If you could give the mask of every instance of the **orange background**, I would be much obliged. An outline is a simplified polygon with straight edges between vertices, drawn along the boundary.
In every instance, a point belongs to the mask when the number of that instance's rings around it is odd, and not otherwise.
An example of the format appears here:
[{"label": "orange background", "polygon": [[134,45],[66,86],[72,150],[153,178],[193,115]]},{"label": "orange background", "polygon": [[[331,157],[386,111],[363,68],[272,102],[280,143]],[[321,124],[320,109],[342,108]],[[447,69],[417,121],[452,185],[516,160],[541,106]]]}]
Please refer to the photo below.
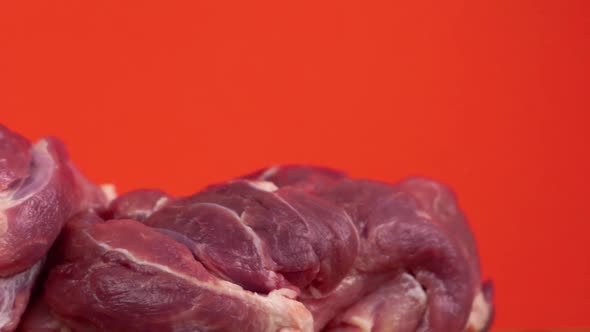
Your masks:
[{"label": "orange background", "polygon": [[315,163],[346,169],[353,175],[392,181],[409,174],[426,174],[452,184],[459,194],[462,205],[470,217],[480,245],[485,276],[493,276],[497,287],[497,328],[590,327],[589,153],[590,14],[588,1],[495,1],[485,2],[355,1],[271,1],[261,2],[189,1],[4,1],[0,2],[0,121],[33,139],[48,134],[58,135],[68,144],[72,157],[93,181],[116,183],[121,191],[139,187],[160,187],[177,194],[187,194],[211,182],[218,181],[274,163],[295,162]]}]

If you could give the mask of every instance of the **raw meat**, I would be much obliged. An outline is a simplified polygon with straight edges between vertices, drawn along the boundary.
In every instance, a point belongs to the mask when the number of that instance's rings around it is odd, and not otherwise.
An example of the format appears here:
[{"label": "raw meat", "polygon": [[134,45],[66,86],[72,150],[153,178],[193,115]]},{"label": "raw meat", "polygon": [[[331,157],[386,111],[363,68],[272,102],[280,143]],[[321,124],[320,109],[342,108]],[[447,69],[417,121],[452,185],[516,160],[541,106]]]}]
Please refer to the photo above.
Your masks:
[{"label": "raw meat", "polygon": [[[97,216],[79,215],[67,225],[59,245],[64,263],[53,268],[45,284],[44,301],[59,320],[47,318],[47,313],[33,313],[31,318],[42,324],[58,327],[65,325],[77,331],[249,331],[310,330],[312,323],[312,317],[302,304],[293,298],[298,294],[293,290],[279,289],[263,295],[245,290],[239,286],[218,278],[205,269],[193,256],[188,248],[165,235],[136,221],[126,219],[103,222]],[[37,326],[27,321],[29,331],[35,331]]]},{"label": "raw meat", "polygon": [[[324,328],[328,320],[333,319],[325,330],[378,331],[454,331],[469,330],[478,331],[485,330],[491,321],[492,314],[491,295],[491,283],[482,284],[475,240],[453,194],[446,186],[426,178],[409,178],[394,185],[368,180],[343,178],[335,174],[332,182],[314,182],[317,174],[310,173],[308,167],[303,167],[300,178],[292,175],[300,167],[282,167],[259,172],[260,178],[272,182],[276,179],[285,185],[304,191],[310,191],[342,207],[351,216],[360,237],[360,251],[350,275],[344,282],[346,294],[343,299],[338,290],[327,296],[302,300],[314,314],[316,330]],[[377,304],[387,291],[392,302],[414,303],[418,297],[428,300],[420,306],[413,304],[417,314],[425,314],[418,327],[407,324],[407,320],[396,322],[392,320],[399,308],[393,305]],[[408,278],[415,279],[414,286],[419,285],[423,288],[409,287]],[[383,317],[387,317],[387,328],[380,328]],[[347,308],[334,318],[324,312],[335,313]],[[378,289],[372,286],[377,283],[383,283]],[[406,286],[392,283],[391,278]],[[407,301],[402,296],[399,292],[407,294]],[[398,278],[403,272],[407,278]],[[414,314],[406,313],[404,317],[410,317]],[[320,174],[325,174],[325,170],[320,169]],[[316,183],[310,186],[307,181]]]},{"label": "raw meat", "polygon": [[[0,125],[0,332],[16,330],[40,332],[77,331],[318,331],[475,332],[488,330],[493,317],[492,282],[482,282],[476,242],[452,190],[428,178],[408,178],[394,184],[348,177],[344,172],[322,167],[295,165],[269,167],[208,188],[189,196],[176,198],[158,189],[140,189],[116,197],[112,188],[100,188],[87,181],[69,160],[63,143],[54,137],[46,138],[35,144]],[[43,280],[23,318],[33,287],[40,275]]]},{"label": "raw meat", "polygon": [[187,245],[201,262],[221,276],[253,291],[266,292],[277,288],[289,286],[301,289],[308,287],[325,291],[334,289],[350,268],[358,251],[358,236],[350,219],[344,211],[326,200],[289,188],[277,190],[270,182],[258,182],[237,180],[224,184],[210,187],[192,196],[174,201],[148,218],[146,225],[166,230],[173,237],[182,236],[188,238]]},{"label": "raw meat", "polygon": [[106,204],[106,198],[100,189],[87,181],[69,160],[63,143],[57,139],[52,137],[43,139],[34,144],[0,124],[0,332],[11,331],[15,329],[28,302],[32,286],[40,271],[45,256],[58,235],[66,220],[79,211],[98,208]]},{"label": "raw meat", "polygon": [[69,220],[52,252],[50,272],[42,293],[28,312],[21,327],[21,331],[58,331],[65,326],[75,331],[429,331],[437,332],[487,331],[492,319],[492,288],[489,282],[482,283],[475,240],[452,192],[442,184],[423,178],[410,178],[395,184],[350,178],[341,172],[324,168],[294,165],[268,168],[224,183],[211,186],[191,196],[174,198],[160,191],[144,190],[124,194],[111,203],[109,210],[100,214],[82,213]]}]

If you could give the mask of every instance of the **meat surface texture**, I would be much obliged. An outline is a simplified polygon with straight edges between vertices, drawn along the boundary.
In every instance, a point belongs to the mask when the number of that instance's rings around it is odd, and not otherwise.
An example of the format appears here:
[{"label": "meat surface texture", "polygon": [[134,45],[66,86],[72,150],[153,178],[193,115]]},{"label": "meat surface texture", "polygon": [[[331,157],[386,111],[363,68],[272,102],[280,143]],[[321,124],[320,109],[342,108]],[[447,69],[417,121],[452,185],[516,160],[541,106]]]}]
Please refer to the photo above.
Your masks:
[{"label": "meat surface texture", "polygon": [[452,190],[433,179],[414,177],[391,183],[350,177],[342,171],[307,165],[272,166],[207,187],[189,196],[175,197],[157,189],[138,189],[116,197],[111,186],[100,188],[87,181],[70,161],[63,144],[56,138],[45,138],[35,144],[0,125],[0,332],[20,331],[27,332],[101,331],[300,332],[334,331],[381,332],[487,332],[493,319],[493,288],[491,282],[482,280],[475,238]]},{"label": "meat surface texture", "polygon": [[107,202],[101,190],[86,180],[68,158],[63,142],[53,137],[45,138],[34,144],[0,124],[0,331],[4,332],[15,330],[29,300],[30,293],[35,281],[41,270],[45,257],[67,219],[82,210],[99,208]]}]

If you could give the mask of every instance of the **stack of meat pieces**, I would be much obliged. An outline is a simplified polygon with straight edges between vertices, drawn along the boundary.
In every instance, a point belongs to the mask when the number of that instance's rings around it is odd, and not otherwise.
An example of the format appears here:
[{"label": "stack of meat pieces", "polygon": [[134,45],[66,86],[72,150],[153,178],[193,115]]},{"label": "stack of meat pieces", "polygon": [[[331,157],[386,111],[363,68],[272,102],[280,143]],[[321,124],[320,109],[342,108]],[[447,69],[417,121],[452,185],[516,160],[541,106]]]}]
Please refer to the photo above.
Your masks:
[{"label": "stack of meat pieces", "polygon": [[175,198],[159,190],[136,190],[109,201],[101,189],[87,182],[68,160],[61,143],[53,138],[45,139],[31,147],[28,141],[0,126],[0,320],[0,331],[161,331],[437,331],[441,332],[486,331],[492,319],[491,283],[482,283],[475,240],[452,192],[440,183],[424,178],[412,178],[393,184],[348,177],[342,172],[319,167],[293,165],[270,168],[210,187],[190,196]]}]

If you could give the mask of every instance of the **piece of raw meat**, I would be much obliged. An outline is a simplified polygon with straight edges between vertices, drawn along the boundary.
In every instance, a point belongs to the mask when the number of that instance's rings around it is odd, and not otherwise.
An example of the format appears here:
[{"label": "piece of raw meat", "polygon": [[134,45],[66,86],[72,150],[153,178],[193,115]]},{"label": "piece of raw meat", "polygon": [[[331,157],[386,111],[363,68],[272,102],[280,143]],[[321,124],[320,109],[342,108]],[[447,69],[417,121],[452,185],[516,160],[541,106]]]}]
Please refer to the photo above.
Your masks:
[{"label": "piece of raw meat", "polygon": [[85,179],[69,159],[63,143],[54,137],[45,138],[34,144],[0,124],[0,331],[4,332],[14,330],[27,304],[32,286],[41,269],[42,262],[66,220],[79,211],[89,209],[97,209],[106,205],[106,198],[101,189],[95,186]]},{"label": "piece of raw meat", "polygon": [[152,215],[145,223],[149,226],[167,230],[167,234],[177,239],[186,238],[185,243],[202,263],[221,277],[256,292],[267,292],[281,287],[306,288],[327,292],[336,287],[351,267],[358,252],[358,236],[349,217],[342,209],[323,199],[291,188],[277,189],[270,182],[236,180],[228,183],[209,187],[201,192],[173,202]]},{"label": "piece of raw meat", "polygon": [[[288,166],[259,171],[258,174],[266,174],[265,179],[272,182],[277,179],[288,186],[296,185],[299,189],[312,192],[335,203],[345,209],[352,219],[360,236],[360,251],[353,269],[340,288],[324,297],[302,297],[302,302],[308,306],[314,315],[316,329],[362,331],[459,331],[463,330],[482,331],[488,328],[492,318],[492,287],[490,282],[481,283],[478,254],[474,238],[465,217],[460,210],[453,192],[438,182],[424,178],[410,178],[393,185],[376,181],[357,179],[341,179],[327,184],[323,181],[316,184],[305,184],[306,180],[313,182],[316,175],[310,174],[309,166],[300,167],[300,177],[295,176],[298,166]],[[424,315],[417,326],[403,321],[392,320],[399,308],[390,304],[381,303],[385,293],[389,293],[389,298],[415,308],[415,312]],[[297,182],[284,181],[285,178],[298,178]],[[383,317],[387,317],[387,326],[383,327]],[[317,174],[325,174],[324,169],[319,169]],[[404,274],[405,278],[400,279],[400,273]],[[380,282],[383,286],[375,287]]]},{"label": "piece of raw meat", "polygon": [[[68,223],[58,244],[63,261],[52,269],[44,287],[43,303],[37,303],[27,315],[21,331],[36,331],[44,328],[48,331],[56,331],[64,325],[75,331],[310,331],[313,320],[308,310],[299,302],[294,299],[296,292],[288,289],[278,289],[263,295],[246,290],[235,284],[217,278],[196,261],[188,248],[154,229],[129,219],[103,221],[96,217],[78,215]],[[45,303],[50,310],[44,308]]]},{"label": "piece of raw meat", "polygon": [[261,170],[228,182],[210,186],[192,196],[173,198],[158,190],[140,190],[122,195],[102,215],[108,222],[90,213],[76,215],[65,227],[51,257],[52,267],[43,292],[24,318],[21,331],[58,331],[65,327],[77,331],[323,331],[469,332],[487,331],[493,315],[491,282],[482,283],[475,239],[452,191],[442,184],[426,178],[410,178],[394,184],[349,178],[342,172],[310,166],[288,165]]}]

